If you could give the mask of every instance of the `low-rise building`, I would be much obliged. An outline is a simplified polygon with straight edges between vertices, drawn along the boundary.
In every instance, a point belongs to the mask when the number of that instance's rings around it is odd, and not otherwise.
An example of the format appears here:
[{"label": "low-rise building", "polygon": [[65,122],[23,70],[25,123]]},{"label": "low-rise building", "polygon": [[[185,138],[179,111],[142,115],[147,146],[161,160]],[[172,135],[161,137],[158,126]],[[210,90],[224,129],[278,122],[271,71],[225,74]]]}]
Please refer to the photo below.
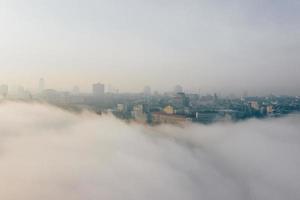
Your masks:
[{"label": "low-rise building", "polygon": [[126,108],[125,104],[117,104],[117,112],[123,112],[127,109]]},{"label": "low-rise building", "polygon": [[163,112],[155,112],[153,113],[152,114],[152,123],[155,124],[167,123],[168,124],[175,124],[182,125],[186,123],[187,123],[188,120],[184,116],[172,114],[167,114]]},{"label": "low-rise building", "polygon": [[257,101],[251,101],[250,103],[250,107],[255,110],[259,110],[260,109],[259,105]]},{"label": "low-rise building", "polygon": [[136,121],[142,123],[147,123],[148,117],[147,119],[147,115],[144,111],[144,108],[142,104],[137,104],[139,105],[135,105],[133,108],[132,113],[131,111],[132,115],[132,116],[135,120]]},{"label": "low-rise building", "polygon": [[274,110],[272,105],[268,105],[266,108],[266,109],[267,114],[271,114],[275,111]]}]

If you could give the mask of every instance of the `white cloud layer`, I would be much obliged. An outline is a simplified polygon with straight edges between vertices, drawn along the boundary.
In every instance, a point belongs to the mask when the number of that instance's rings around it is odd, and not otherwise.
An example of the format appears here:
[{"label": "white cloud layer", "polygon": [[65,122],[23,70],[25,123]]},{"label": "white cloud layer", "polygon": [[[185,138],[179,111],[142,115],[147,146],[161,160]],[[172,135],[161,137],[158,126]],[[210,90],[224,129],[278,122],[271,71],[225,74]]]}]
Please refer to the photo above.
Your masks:
[{"label": "white cloud layer", "polygon": [[253,199],[260,200],[273,199],[300,199],[300,173],[299,169],[300,163],[300,120],[299,116],[292,116],[285,118],[260,121],[254,120],[236,124],[217,124],[209,126],[193,125],[183,128],[170,126],[150,127],[124,123],[109,116],[100,117],[91,113],[74,114],[45,105],[16,103],[5,103],[0,105],[0,199],[7,200],[54,200],[97,200],[102,199],[111,200],[136,200],[171,199],[178,200],[203,199],[208,200],[213,199],[242,200]]}]

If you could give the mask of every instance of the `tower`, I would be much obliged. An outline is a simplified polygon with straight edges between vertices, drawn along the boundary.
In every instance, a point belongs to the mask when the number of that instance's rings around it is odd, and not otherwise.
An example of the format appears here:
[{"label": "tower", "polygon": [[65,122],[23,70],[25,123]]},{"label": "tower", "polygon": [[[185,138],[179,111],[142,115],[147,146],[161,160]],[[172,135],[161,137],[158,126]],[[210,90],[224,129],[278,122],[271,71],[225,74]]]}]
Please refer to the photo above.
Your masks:
[{"label": "tower", "polygon": [[44,91],[43,90],[45,89],[45,80],[42,78],[41,77],[39,81],[39,85],[38,89],[40,93]]},{"label": "tower", "polygon": [[92,87],[93,91],[93,95],[99,97],[104,95],[104,84],[98,83],[95,84],[94,83]]}]

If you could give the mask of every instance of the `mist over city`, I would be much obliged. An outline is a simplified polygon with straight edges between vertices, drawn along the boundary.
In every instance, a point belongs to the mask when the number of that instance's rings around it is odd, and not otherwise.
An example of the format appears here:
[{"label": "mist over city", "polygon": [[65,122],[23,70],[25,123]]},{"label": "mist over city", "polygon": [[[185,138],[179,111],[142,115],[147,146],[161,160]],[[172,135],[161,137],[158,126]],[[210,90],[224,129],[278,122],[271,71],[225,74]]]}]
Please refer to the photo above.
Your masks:
[{"label": "mist over city", "polygon": [[299,199],[299,167],[300,139],[299,135],[300,121],[299,115],[271,120],[252,120],[235,124],[230,123],[222,124],[216,124],[208,126],[195,124],[184,128],[167,124],[152,127],[134,123],[129,124],[119,120],[110,115],[102,116],[86,111],[80,114],[73,113],[48,105],[21,103],[5,103],[0,105],[1,133],[0,199],[28,199],[32,200],[45,199],[68,199],[72,200],[91,199],[219,199]]},{"label": "mist over city", "polygon": [[231,0],[227,1],[215,0],[147,0],[43,0],[0,0],[0,199],[7,200],[94,200],[98,199],[117,200],[163,200],[167,199],[204,200],[298,200],[300,196],[300,156],[300,2],[296,0]]}]

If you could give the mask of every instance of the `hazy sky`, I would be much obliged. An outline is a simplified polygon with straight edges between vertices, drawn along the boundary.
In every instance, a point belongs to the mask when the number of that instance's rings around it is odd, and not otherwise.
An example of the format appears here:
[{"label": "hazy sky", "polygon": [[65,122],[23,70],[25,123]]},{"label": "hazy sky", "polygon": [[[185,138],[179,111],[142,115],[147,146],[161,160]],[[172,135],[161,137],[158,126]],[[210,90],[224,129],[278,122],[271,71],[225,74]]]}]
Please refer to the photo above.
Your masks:
[{"label": "hazy sky", "polygon": [[250,92],[267,92],[299,94],[300,76],[300,0],[294,0],[189,0],[55,0],[0,0],[0,83],[19,84],[36,89],[39,77],[44,77],[48,87],[53,87],[61,89],[70,89],[75,85],[79,85],[82,90],[88,90],[93,82],[101,81],[106,84],[110,84],[123,91],[140,91],[146,85],[151,85],[154,90],[165,90],[170,89],[177,84],[181,84],[184,88],[201,89],[205,91],[213,90],[227,92],[248,90]]}]

